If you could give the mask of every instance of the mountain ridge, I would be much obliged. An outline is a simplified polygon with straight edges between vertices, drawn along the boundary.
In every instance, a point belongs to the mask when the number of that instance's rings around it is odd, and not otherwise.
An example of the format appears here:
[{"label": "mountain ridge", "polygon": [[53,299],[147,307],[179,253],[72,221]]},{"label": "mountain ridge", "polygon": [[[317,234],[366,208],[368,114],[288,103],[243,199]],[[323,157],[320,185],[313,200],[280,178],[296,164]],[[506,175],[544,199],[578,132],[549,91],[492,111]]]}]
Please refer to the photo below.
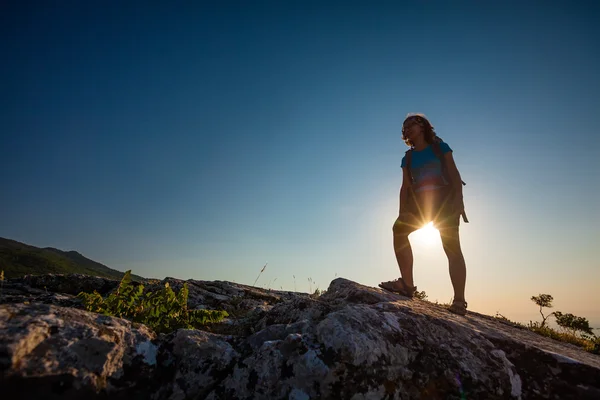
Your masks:
[{"label": "mountain ridge", "polygon": [[[75,273],[117,279],[121,279],[124,273],[88,258],[77,251],[73,250],[65,251],[51,247],[38,247],[11,239],[0,237],[0,270],[3,270],[6,278],[17,278],[28,274],[35,275],[39,275],[51,273],[60,274],[68,274]],[[137,280],[144,280],[141,276],[132,275]]]}]

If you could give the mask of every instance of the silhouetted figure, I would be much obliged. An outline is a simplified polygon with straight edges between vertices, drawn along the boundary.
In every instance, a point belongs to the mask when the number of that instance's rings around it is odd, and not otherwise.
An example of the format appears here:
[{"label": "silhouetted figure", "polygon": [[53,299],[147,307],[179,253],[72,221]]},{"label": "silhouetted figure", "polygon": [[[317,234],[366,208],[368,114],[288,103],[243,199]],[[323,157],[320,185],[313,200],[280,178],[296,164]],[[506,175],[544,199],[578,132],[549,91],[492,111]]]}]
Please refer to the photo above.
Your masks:
[{"label": "silhouetted figure", "polygon": [[400,279],[380,283],[380,287],[412,298],[416,288],[413,281],[413,255],[410,243],[408,238],[409,234],[431,222],[439,230],[444,250],[448,258],[451,281],[454,289],[454,298],[449,310],[460,315],[466,314],[467,305],[465,298],[466,267],[459,240],[459,231],[460,215],[467,223],[462,194],[462,179],[452,156],[452,149],[436,135],[433,127],[424,115],[416,114],[405,118],[402,130],[402,138],[410,148],[402,159],[403,178],[400,193],[400,204],[399,215],[393,226],[393,245],[401,275]]}]

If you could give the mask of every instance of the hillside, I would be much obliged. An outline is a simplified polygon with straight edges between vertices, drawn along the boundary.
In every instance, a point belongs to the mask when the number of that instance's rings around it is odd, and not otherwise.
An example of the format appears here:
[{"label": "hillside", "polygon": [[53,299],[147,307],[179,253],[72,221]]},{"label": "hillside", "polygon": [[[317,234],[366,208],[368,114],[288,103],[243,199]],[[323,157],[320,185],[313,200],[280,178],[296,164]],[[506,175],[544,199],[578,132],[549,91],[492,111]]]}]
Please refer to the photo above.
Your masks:
[{"label": "hillside", "polygon": [[[125,273],[113,269],[87,258],[75,251],[64,251],[53,248],[40,248],[5,238],[0,238],[0,270],[4,270],[5,277],[10,278],[22,277],[27,274],[38,275],[51,273],[60,274],[66,274],[75,273],[98,276],[109,278],[120,279]],[[144,278],[138,276],[133,277],[140,280]]]}]

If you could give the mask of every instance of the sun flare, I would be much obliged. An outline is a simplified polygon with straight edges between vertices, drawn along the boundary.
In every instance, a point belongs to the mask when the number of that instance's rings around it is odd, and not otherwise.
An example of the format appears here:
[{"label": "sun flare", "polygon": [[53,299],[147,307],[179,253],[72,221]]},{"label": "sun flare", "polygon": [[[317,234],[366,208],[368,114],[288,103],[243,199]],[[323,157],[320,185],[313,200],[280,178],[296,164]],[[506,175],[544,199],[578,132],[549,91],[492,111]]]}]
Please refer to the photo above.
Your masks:
[{"label": "sun flare", "polygon": [[430,222],[418,230],[414,232],[413,237],[419,242],[423,244],[430,245],[436,243],[439,237],[439,231],[434,227],[432,222]]}]

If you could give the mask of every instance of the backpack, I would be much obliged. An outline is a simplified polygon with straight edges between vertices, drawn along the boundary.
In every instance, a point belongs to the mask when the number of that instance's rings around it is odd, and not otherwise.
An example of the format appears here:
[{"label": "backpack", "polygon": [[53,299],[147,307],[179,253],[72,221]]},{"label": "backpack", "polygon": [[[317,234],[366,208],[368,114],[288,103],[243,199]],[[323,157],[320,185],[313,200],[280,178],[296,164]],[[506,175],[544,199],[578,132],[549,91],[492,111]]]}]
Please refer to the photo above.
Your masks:
[{"label": "backpack", "polygon": [[[445,158],[444,157],[440,145],[441,139],[437,136],[436,139],[431,145],[433,151],[436,156],[441,162],[442,172],[444,178],[447,182],[451,182],[446,166]],[[407,150],[405,154],[405,167],[406,167],[412,182],[414,183],[414,179],[411,170],[412,153],[413,149]],[[465,223],[469,222],[465,212],[463,211],[461,215]],[[461,180],[462,186],[467,184]]]}]

